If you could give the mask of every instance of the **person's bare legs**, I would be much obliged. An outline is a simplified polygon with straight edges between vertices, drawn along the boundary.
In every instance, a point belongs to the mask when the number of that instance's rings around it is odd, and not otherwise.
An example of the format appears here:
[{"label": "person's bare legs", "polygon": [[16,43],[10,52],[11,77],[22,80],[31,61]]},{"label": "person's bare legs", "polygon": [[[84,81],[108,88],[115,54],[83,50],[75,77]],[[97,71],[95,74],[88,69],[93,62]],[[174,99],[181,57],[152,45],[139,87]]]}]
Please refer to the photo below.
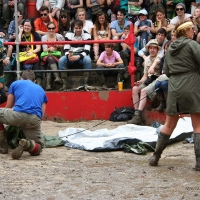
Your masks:
[{"label": "person's bare legs", "polygon": [[139,100],[140,100],[139,96],[140,90],[138,86],[134,86],[132,89],[132,97],[133,103],[135,110],[138,110],[139,104]]},{"label": "person's bare legs", "polygon": [[138,110],[144,111],[143,110],[146,104],[147,100],[147,94],[145,89],[142,89],[140,95],[140,100]]},{"label": "person's bare legs", "polygon": [[169,141],[169,139],[171,135],[177,124],[179,117],[179,115],[167,115],[166,117],[166,121],[158,136],[158,139],[156,145],[155,151],[152,157],[150,158],[149,163],[150,166],[155,166],[157,165],[163,151],[166,147]]}]

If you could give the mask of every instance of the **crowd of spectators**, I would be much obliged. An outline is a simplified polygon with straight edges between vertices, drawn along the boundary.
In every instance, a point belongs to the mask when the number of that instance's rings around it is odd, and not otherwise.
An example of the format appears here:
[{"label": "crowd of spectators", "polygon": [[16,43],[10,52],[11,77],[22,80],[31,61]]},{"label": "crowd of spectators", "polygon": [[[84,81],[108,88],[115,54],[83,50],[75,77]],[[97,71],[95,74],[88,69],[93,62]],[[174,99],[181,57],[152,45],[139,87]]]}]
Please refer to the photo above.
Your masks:
[{"label": "crowd of spectators", "polygon": [[[36,8],[40,16],[34,19],[27,19],[26,0],[17,0],[19,35],[19,41],[48,41],[52,42],[57,41],[107,40],[124,39],[128,36],[130,29],[130,24],[134,24],[134,32],[136,39],[134,46],[135,60],[135,64],[137,68],[137,79],[139,80],[143,77],[145,61],[149,53],[146,47],[151,39],[156,39],[160,48],[157,55],[160,59],[155,59],[157,63],[152,62],[152,69],[159,64],[160,60],[164,54],[164,48],[167,41],[171,40],[175,41],[175,27],[178,22],[185,20],[190,20],[194,23],[195,35],[194,40],[200,43],[200,8],[198,8],[198,3],[192,2],[186,2],[183,0],[174,1],[150,0],[132,0],[128,1],[110,0],[36,0]],[[85,69],[91,69],[93,60],[96,64],[97,68],[105,68],[115,67],[124,68],[124,72],[117,75],[116,86],[118,79],[127,79],[128,75],[127,70],[130,59],[130,48],[127,44],[123,43],[114,43],[106,45],[100,43],[88,44],[44,45],[20,45],[20,51],[25,52],[29,52],[28,55],[31,55],[30,50],[39,56],[39,61],[30,64],[24,63],[20,65],[22,70],[28,68],[40,70],[46,69],[51,70],[60,70],[67,69],[77,63]],[[14,10],[14,1],[3,0],[3,17],[5,24],[1,24],[0,37],[9,41],[15,41],[16,37],[15,29]],[[7,51],[3,58],[3,66],[5,71],[13,70],[15,66],[15,56],[16,48],[12,46],[8,46]],[[67,85],[67,73],[58,73],[54,72],[54,83],[58,84],[62,84],[60,90],[66,90],[69,85]],[[45,75],[46,77],[46,90],[51,90],[51,73],[36,73],[37,82],[40,86]],[[106,87],[105,82],[104,73],[98,73],[101,86]],[[7,74],[5,77],[5,90],[9,88],[11,77]],[[88,85],[88,81],[90,76],[90,72],[84,72],[84,85]],[[56,51],[61,51],[61,56],[52,55]],[[41,58],[41,52],[49,52],[49,54]]]}]

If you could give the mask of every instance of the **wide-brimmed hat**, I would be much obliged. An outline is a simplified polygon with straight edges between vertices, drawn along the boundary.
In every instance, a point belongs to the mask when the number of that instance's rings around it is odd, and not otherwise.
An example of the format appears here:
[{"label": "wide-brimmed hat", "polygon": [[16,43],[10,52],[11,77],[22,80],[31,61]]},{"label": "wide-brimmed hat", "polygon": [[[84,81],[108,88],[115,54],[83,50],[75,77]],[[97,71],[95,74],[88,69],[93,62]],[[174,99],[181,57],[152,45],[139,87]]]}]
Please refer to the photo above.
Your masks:
[{"label": "wide-brimmed hat", "polygon": [[161,50],[161,47],[159,45],[157,40],[155,39],[151,39],[147,44],[145,47],[147,49],[147,51],[150,46],[154,46],[158,48],[158,50]]}]

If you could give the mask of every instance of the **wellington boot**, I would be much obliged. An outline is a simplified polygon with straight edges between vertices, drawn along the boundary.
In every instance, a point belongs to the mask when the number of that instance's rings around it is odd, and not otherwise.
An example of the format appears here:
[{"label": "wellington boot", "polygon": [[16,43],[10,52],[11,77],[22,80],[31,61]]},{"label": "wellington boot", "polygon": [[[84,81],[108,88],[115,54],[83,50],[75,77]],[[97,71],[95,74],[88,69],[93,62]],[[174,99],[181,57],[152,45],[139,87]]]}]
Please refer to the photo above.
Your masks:
[{"label": "wellington boot", "polygon": [[36,83],[42,87],[42,77],[37,77],[36,79]]},{"label": "wellington boot", "polygon": [[117,79],[117,83],[121,81],[123,81],[123,74],[119,72],[118,71]]},{"label": "wellington boot", "polygon": [[84,86],[88,86],[89,76],[90,78],[90,72],[84,72]]},{"label": "wellington boot", "polygon": [[159,105],[155,110],[159,112],[163,112],[166,107],[166,103],[164,99],[164,94],[162,93],[160,94],[158,94],[157,97],[160,103]]},{"label": "wellington boot", "polygon": [[104,85],[105,85],[105,78],[104,74],[100,74],[102,75],[98,75],[98,78],[101,86]]},{"label": "wellington boot", "polygon": [[200,133],[195,133],[194,136],[194,148],[196,160],[195,170],[198,171],[200,171]]},{"label": "wellington boot", "polygon": [[141,115],[142,111],[136,110],[134,114],[132,119],[127,122],[128,124],[132,124],[141,125],[142,123],[142,119]]},{"label": "wellington boot", "polygon": [[[54,83],[57,84],[62,84],[62,82],[60,78],[59,73],[54,72],[53,75],[54,73],[55,78]],[[58,70],[57,65],[55,64],[51,64],[50,67],[51,70]]]},{"label": "wellington boot", "polygon": [[66,91],[67,89],[67,74],[68,73],[64,72],[62,74],[61,72],[61,77],[63,85],[62,86],[59,90],[60,91]]},{"label": "wellington boot", "polygon": [[34,148],[35,146],[35,142],[33,140],[21,139],[19,142],[19,144],[17,148],[15,148],[11,154],[11,157],[14,159],[19,159],[25,150],[26,151],[31,152]]},{"label": "wellington boot", "polygon": [[52,90],[51,87],[51,73],[47,73],[46,76],[46,91],[51,91]]},{"label": "wellington boot", "polygon": [[155,152],[154,152],[152,157],[149,160],[149,165],[151,166],[155,166],[157,165],[163,151],[166,147],[169,142],[169,140],[170,136],[165,134],[161,132],[160,132],[158,136],[158,139],[156,145]]},{"label": "wellington boot", "polygon": [[8,150],[7,139],[5,134],[5,130],[0,130],[0,153],[3,154],[8,154]]}]

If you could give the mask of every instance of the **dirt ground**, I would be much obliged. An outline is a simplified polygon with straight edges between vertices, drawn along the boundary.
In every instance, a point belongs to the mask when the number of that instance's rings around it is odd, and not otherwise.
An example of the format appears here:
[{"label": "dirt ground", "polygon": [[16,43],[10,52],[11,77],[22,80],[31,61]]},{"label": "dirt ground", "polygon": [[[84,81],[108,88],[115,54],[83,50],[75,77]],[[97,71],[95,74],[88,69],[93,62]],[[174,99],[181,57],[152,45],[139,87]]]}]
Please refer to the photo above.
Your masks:
[{"label": "dirt ground", "polygon": [[[10,156],[11,150],[9,150],[9,155],[0,154],[0,199],[43,200],[99,200],[149,199],[169,199],[176,200],[183,199],[200,200],[200,173],[193,170],[195,164],[193,144],[184,144],[180,142],[167,147],[163,154],[158,167],[148,167],[148,160],[152,153],[143,156],[130,153],[125,153],[122,151],[100,152],[90,152],[67,148],[67,147],[48,148],[44,149],[41,155],[37,157],[31,157],[26,151],[19,160],[12,160]],[[76,127],[87,128],[91,130],[106,128],[112,129],[125,123],[118,123],[108,121],[94,128],[90,128],[101,121],[94,121],[74,123],[58,123],[47,121],[42,122],[42,132],[46,135],[57,135],[59,130],[64,130],[69,127]]]}]

